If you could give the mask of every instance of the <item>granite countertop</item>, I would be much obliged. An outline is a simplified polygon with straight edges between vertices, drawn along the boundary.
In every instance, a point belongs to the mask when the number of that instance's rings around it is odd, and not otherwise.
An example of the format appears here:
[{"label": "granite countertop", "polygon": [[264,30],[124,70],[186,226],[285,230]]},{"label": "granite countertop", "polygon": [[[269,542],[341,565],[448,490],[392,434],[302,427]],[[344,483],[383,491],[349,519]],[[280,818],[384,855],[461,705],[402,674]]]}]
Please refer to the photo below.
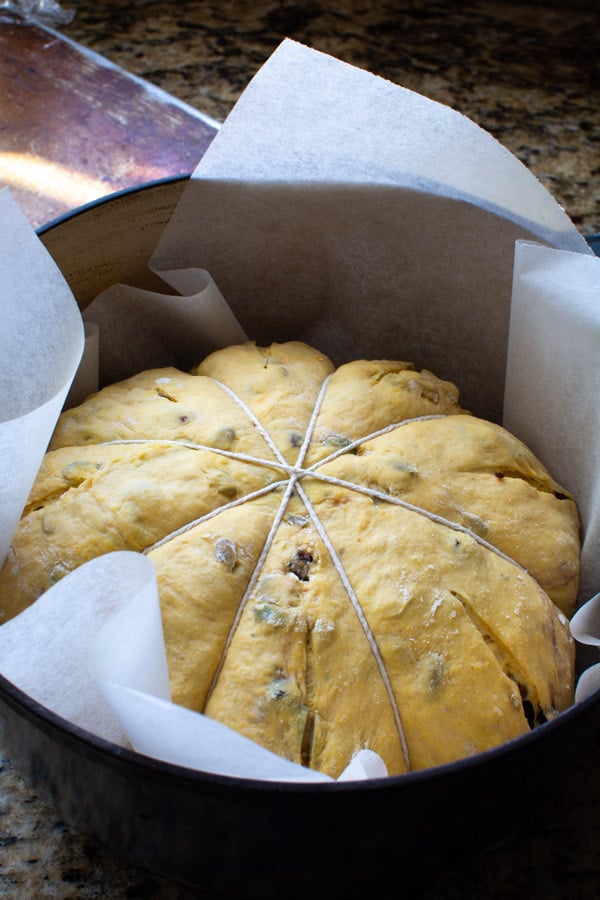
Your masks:
[{"label": "granite countertop", "polygon": [[76,16],[62,32],[222,122],[246,84],[284,37],[291,37],[459,110],[491,133],[533,171],[584,233],[600,231],[600,107],[597,94],[600,59],[600,25],[595,0],[547,0],[476,2],[458,5],[445,0],[413,0],[401,3],[369,3],[364,0],[340,0],[336,3],[225,0],[167,3],[144,0],[89,2],[63,3],[64,8],[76,8]]},{"label": "granite countertop", "polygon": [[[62,33],[217,120],[223,120],[248,81],[284,36],[289,36],[418,91],[463,112],[499,139],[539,177],[584,234],[600,231],[600,107],[597,90],[600,43],[599,19],[594,1],[495,0],[461,5],[439,1],[371,4],[361,0],[338,0],[337,4],[234,0],[168,3],[151,0],[80,0],[61,4],[76,11],[71,23],[57,26]],[[520,832],[484,856],[446,873],[427,873],[427,881],[409,895],[427,900],[446,898],[562,898],[590,900],[600,895],[600,856],[597,837],[600,784],[592,762],[600,757],[600,734],[583,744],[581,763],[565,770]],[[7,759],[0,755],[0,895],[8,900],[43,898],[187,900],[210,897],[142,871],[74,832],[20,778]]]}]

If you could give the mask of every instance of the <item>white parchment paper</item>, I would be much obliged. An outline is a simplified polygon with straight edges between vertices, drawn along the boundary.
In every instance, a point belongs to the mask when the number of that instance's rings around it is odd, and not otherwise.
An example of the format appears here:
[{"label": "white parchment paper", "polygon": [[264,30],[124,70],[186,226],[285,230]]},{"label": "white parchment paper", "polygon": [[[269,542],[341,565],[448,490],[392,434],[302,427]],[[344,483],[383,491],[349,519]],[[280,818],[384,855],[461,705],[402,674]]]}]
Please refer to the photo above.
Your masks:
[{"label": "white parchment paper", "polygon": [[0,368],[0,560],[4,560],[16,526],[82,355],[84,339],[84,331],[79,310],[64,278],[37,238],[8,190],[0,191]]},{"label": "white parchment paper", "polygon": [[99,364],[104,373],[110,372],[110,381],[117,381],[148,368],[169,365],[176,359],[183,368],[190,368],[214,349],[244,341],[247,336],[210,274],[203,269],[191,268],[186,270],[154,271],[165,283],[166,293],[138,289],[129,285],[117,284],[100,293],[85,310],[83,314],[88,327],[101,329],[102,341],[99,350]]},{"label": "white parchment paper", "polygon": [[600,261],[598,257],[564,251],[526,242],[518,242],[515,249],[514,271],[505,395],[504,424],[525,442],[551,470],[554,477],[575,496],[583,527],[582,571],[579,600],[587,600],[600,584]]},{"label": "white parchment paper", "polygon": [[594,663],[584,670],[579,679],[576,686],[575,699],[578,703],[600,689],[600,663],[595,660],[600,659],[599,649],[600,645],[600,592],[584,604],[573,616],[570,623],[571,631],[576,640],[585,645],[595,649],[595,659]]},{"label": "white parchment paper", "polygon": [[398,354],[460,385],[464,405],[493,420],[501,420],[515,240],[526,239],[589,255],[591,251],[559,205],[528,170],[495,139],[457,111],[287,39],[255,76],[200,162],[153,256],[156,268],[201,266],[210,272],[247,332],[266,340],[304,337],[338,363],[350,358],[396,358]]},{"label": "white parchment paper", "polygon": [[[203,352],[248,336],[263,342],[293,338],[314,343],[338,362],[357,356],[408,358],[461,385],[463,402],[479,415],[505,422],[536,451],[575,496],[585,521],[583,592],[598,586],[598,398],[599,358],[598,261],[558,205],[529,172],[496,141],[458,113],[308,48],[286,40],[253,80],[194,173],[150,263],[178,292],[178,298],[115,286],[86,311],[86,321],[100,323],[100,360],[105,381],[131,374],[127,367],[170,364],[171,344],[186,340],[192,327]],[[0,629],[0,670],[61,715],[75,716],[89,729],[148,754],[189,766],[258,778],[324,778],[279,759],[212,721],[171,704],[152,573],[124,552],[89,563],[61,581],[33,607]],[[67,642],[78,643],[79,663],[50,685],[44,665],[32,667],[23,646],[36,633],[40,652],[69,656]],[[344,777],[376,777],[384,773],[379,760],[366,752],[352,762]],[[108,587],[114,603],[90,615],[71,615],[77,595],[102,604]],[[28,331],[16,331],[9,340],[24,361],[36,354]],[[45,621],[61,602],[60,629]],[[45,300],[34,294],[31,315],[39,316]],[[138,360],[137,338],[152,359]],[[43,648],[44,633],[55,633],[58,641]],[[210,321],[207,332],[199,310],[203,307]],[[115,353],[123,320],[122,352]],[[564,436],[579,437],[568,450]],[[93,669],[80,670],[91,657]]]}]

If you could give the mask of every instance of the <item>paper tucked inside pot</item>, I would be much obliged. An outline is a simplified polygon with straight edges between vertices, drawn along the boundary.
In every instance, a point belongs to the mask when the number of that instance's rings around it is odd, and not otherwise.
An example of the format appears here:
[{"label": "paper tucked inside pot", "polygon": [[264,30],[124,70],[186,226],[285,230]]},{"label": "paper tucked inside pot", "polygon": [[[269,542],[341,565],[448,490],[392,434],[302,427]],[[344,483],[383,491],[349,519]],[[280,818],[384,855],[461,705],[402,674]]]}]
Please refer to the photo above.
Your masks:
[{"label": "paper tucked inside pot", "polygon": [[579,669],[585,669],[577,684],[576,701],[581,700],[600,687],[600,667],[596,648],[600,646],[600,594],[585,603],[600,585],[600,418],[597,411],[600,394],[600,258],[555,249],[528,242],[518,242],[515,249],[514,273],[510,320],[504,411],[504,425],[524,441],[576,499],[582,526],[582,546],[579,603],[584,604],[571,621],[571,633],[580,644]]},{"label": "paper tucked inside pot", "polygon": [[152,258],[157,269],[201,266],[209,271],[247,332],[263,341],[301,338],[323,350],[337,363],[352,358],[404,358],[460,385],[463,405],[496,422],[501,420],[515,239],[528,239],[587,254],[592,252],[557,203],[528,170],[499,143],[470,120],[447,107],[287,39],[255,76],[200,162]]},{"label": "paper tucked inside pot", "polygon": [[66,282],[53,261],[46,252],[8,190],[0,190],[0,273],[2,289],[0,293],[1,320],[0,345],[0,561],[4,560],[14,532],[80,360],[83,348],[84,334],[80,313]]},{"label": "paper tucked inside pot", "polygon": [[597,592],[600,580],[600,261],[598,257],[563,251],[525,242],[516,245],[505,395],[504,425],[528,445],[558,481],[574,494],[582,522],[584,536],[581,561],[580,602]]},{"label": "paper tucked inside pot", "polygon": [[572,634],[577,641],[590,647],[596,648],[595,663],[585,670],[579,679],[576,689],[575,698],[576,702],[582,701],[600,688],[600,662],[598,662],[600,645],[600,592],[592,598],[579,609],[572,618],[570,625]]},{"label": "paper tucked inside pot", "polygon": [[[544,241],[560,249],[562,264],[589,258],[590,249],[552,198],[519,162],[482,130],[452,110],[287,40],[251,83],[194,174],[152,260],[154,271],[198,269],[209,270],[233,311],[224,319],[260,342],[293,338],[313,343],[339,363],[353,357],[402,357],[460,384],[463,403],[479,415],[500,420],[507,375],[507,410],[529,422],[539,417],[538,397],[520,396],[519,386],[526,375],[531,345],[512,341],[520,330],[510,312],[515,240]],[[596,421],[597,393],[587,393],[543,426],[544,439],[559,450],[561,432],[574,428],[581,414]],[[141,696],[141,706],[153,709],[151,732],[161,738],[160,715],[186,730],[191,713],[173,709],[159,689],[159,701]],[[584,493],[596,488],[596,474],[582,454],[564,482],[580,502]],[[141,330],[157,296],[133,291],[124,302],[142,310]],[[138,691],[127,682],[109,691],[118,709]],[[538,319],[530,338],[543,353],[545,335]],[[567,391],[574,375],[565,364],[556,376]],[[160,756],[175,752],[167,739],[147,751]],[[598,353],[587,361],[589,377],[598,377]],[[103,653],[106,659],[121,651],[121,637]],[[73,576],[69,575],[51,591],[54,599]],[[117,370],[103,372],[103,382],[121,377]],[[567,347],[571,320],[567,313],[563,338]],[[589,532],[594,533],[595,507],[590,505]],[[100,588],[102,560],[92,570]],[[590,267],[581,284],[594,280],[596,270]],[[588,559],[593,559],[596,538],[590,537]],[[59,704],[64,685],[56,685],[54,701]],[[0,660],[3,653],[4,626],[0,630]],[[104,671],[102,680],[114,684],[113,675]],[[167,356],[178,351],[166,341]],[[74,685],[82,673],[70,672]],[[522,279],[516,267],[515,286]],[[159,364],[178,360],[161,357]]]},{"label": "paper tucked inside pot", "polygon": [[121,380],[147,368],[169,365],[176,359],[179,366],[188,369],[214,349],[243,341],[248,338],[209,273],[203,270],[194,268],[182,271],[161,271],[156,273],[170,288],[179,292],[176,296],[117,284],[100,293],[84,311],[84,320],[92,326],[101,329],[100,366],[103,373],[110,373],[110,381]]}]

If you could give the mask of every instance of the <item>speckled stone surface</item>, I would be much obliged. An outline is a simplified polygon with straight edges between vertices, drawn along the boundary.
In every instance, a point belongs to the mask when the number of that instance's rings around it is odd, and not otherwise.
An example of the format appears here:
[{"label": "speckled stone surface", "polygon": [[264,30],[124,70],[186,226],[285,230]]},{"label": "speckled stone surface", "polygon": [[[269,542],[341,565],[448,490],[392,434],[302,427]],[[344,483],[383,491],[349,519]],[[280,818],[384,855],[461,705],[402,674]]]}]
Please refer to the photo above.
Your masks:
[{"label": "speckled stone surface", "polygon": [[444,0],[372,3],[367,0],[340,0],[336,3],[241,0],[162,2],[155,0],[103,0],[97,3],[82,2],[62,4],[77,10],[72,22],[62,32],[220,121],[224,119],[248,81],[286,35],[455,108],[489,131],[526,164],[553,194],[583,233],[600,231],[600,105],[597,87],[600,74],[600,18],[595,0],[485,0],[460,4]]},{"label": "speckled stone surface", "polygon": [[[77,11],[71,23],[61,27],[61,32],[220,121],[225,117],[251,76],[286,35],[459,109],[499,139],[534,172],[559,201],[584,234],[600,231],[600,104],[598,97],[600,49],[599,17],[597,2],[504,0],[463,4],[436,2],[370,2],[363,0],[300,3],[247,0],[160,2],[153,0],[74,0],[61,5]],[[546,801],[532,811],[527,826],[500,847],[458,869],[440,874],[424,873],[423,884],[404,889],[400,872],[398,896],[435,900],[481,900],[487,898],[563,900],[595,900],[600,894],[600,781],[597,768],[600,740],[596,735],[582,749],[581,759],[548,788]],[[33,794],[0,753],[0,897],[10,900],[61,898],[116,900],[213,900],[210,896],[138,870],[70,829],[53,810]]]}]

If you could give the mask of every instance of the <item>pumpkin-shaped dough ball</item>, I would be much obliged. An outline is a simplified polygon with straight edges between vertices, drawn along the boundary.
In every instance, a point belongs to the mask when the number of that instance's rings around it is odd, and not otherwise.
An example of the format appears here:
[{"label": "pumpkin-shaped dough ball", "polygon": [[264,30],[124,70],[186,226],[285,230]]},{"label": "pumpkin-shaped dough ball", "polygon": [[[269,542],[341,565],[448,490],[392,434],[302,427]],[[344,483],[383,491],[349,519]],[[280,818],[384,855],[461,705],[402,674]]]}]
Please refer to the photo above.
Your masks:
[{"label": "pumpkin-shaped dough ball", "polygon": [[126,549],[148,554],[156,570],[174,702],[216,718],[280,755],[337,777],[361,747],[379,752],[391,774],[443,764],[481,751],[529,731],[571,704],[573,691],[573,644],[567,624],[578,591],[579,523],[573,500],[521,442],[502,428],[462,411],[456,386],[401,361],[355,360],[336,369],[322,353],[298,341],[263,347],[249,343],[214,352],[190,374],[173,368],[150,370],[102,390],[61,417],[0,576],[0,618],[11,618],[72,569],[107,551]]}]

